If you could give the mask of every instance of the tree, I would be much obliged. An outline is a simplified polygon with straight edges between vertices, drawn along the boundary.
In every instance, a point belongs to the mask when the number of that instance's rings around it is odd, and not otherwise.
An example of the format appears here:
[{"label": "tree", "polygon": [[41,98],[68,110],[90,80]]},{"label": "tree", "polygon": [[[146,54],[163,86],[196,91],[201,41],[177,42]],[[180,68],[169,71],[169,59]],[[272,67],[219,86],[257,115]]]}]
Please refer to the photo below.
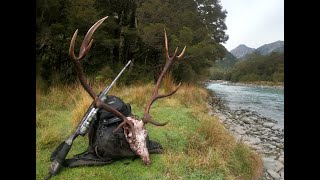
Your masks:
[{"label": "tree", "polygon": [[283,53],[273,53],[269,55],[266,55],[266,56],[255,53],[250,56],[249,55],[249,59],[245,61],[241,61],[235,64],[233,68],[226,72],[224,77],[226,80],[237,81],[268,81],[283,82],[284,78],[283,76],[284,58]]},{"label": "tree", "polygon": [[171,56],[177,46],[180,53],[183,47],[187,45],[187,50],[182,62],[178,62],[173,69],[174,77],[178,80],[193,82],[209,75],[209,69],[216,60],[222,59],[227,51],[220,43],[227,40],[225,33],[226,28],[224,22],[226,15],[217,1],[212,2],[188,0],[183,1],[179,0],[82,0],[75,1],[71,0],[44,0],[37,2],[37,38],[36,42],[37,52],[37,71],[49,85],[56,76],[60,82],[67,83],[76,80],[68,54],[69,44],[74,31],[78,28],[78,36],[75,48],[77,52],[84,36],[90,26],[97,20],[105,16],[109,16],[93,36],[94,42],[90,52],[82,62],[86,75],[96,79],[102,80],[113,76],[129,60],[133,60],[129,69],[130,75],[120,78],[127,83],[131,83],[137,80],[142,81],[149,81],[156,78],[164,62],[164,29],[166,29],[169,43],[169,52]]},{"label": "tree", "polygon": [[199,12],[203,22],[206,26],[210,32],[210,37],[214,39],[217,43],[222,43],[227,41],[229,36],[225,34],[225,30],[227,30],[227,25],[226,27],[225,20],[227,15],[227,11],[225,10],[222,11],[222,7],[219,3],[221,2],[218,0],[209,0],[211,1],[205,0],[196,0],[198,11]]},{"label": "tree", "polygon": [[[158,54],[163,59],[164,46],[163,45],[163,33],[160,32],[165,28],[168,33],[169,45],[169,52],[173,52],[176,47],[180,47],[181,50],[186,44],[187,48],[187,53],[184,58],[183,63],[179,63],[173,71],[176,75],[177,79],[185,81],[193,81],[198,80],[208,75],[209,69],[217,59],[222,59],[227,51],[220,43],[227,39],[223,36],[223,40],[221,34],[226,28],[222,26],[224,25],[225,11],[221,11],[220,5],[215,8],[199,8],[199,4],[197,1],[189,0],[184,1],[146,0],[137,8],[138,28],[138,33],[144,43],[151,47],[154,54]],[[203,11],[213,11],[216,13],[209,16]],[[215,23],[211,21],[220,21],[218,26],[207,25],[209,24]],[[154,65],[159,64],[159,59],[151,59]],[[187,72],[192,75],[193,78],[189,78],[182,72]],[[213,28],[220,28],[218,30]]]}]

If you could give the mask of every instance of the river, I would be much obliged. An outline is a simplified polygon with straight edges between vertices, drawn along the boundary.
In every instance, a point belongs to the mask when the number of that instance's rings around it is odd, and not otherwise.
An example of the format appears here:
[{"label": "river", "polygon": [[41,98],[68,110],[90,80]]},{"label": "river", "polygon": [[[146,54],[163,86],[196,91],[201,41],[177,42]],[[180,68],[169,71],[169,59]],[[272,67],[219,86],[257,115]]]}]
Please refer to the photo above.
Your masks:
[{"label": "river", "polygon": [[255,86],[239,84],[232,83],[224,81],[213,81],[207,84],[207,88],[213,91],[216,95],[224,100],[229,108],[234,111],[237,110],[244,109],[256,112],[262,116],[268,118],[275,120],[279,126],[284,126],[284,89],[280,87],[259,86]]}]

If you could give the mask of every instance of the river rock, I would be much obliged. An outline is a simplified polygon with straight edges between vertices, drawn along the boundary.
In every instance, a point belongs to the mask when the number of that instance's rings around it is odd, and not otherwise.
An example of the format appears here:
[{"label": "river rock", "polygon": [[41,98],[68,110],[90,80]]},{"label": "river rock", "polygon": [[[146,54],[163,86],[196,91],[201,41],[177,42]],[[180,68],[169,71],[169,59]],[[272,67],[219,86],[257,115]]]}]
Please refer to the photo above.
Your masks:
[{"label": "river rock", "polygon": [[274,126],[270,129],[274,130],[278,130],[277,131],[281,130],[281,127],[278,126]]},{"label": "river rock", "polygon": [[253,124],[254,122],[250,119],[248,117],[244,117],[243,119],[242,117],[242,122],[243,122],[247,124]]},{"label": "river rock", "polygon": [[235,127],[234,128],[235,132],[236,132],[241,135],[245,134],[245,132],[242,128],[241,126],[237,126]]},{"label": "river rock", "polygon": [[274,141],[278,141],[280,139],[277,137],[270,137],[270,139]]},{"label": "river rock", "polygon": [[254,126],[258,129],[257,130],[261,131],[262,130],[262,126],[259,124],[258,124]]},{"label": "river rock", "polygon": [[275,163],[275,165],[273,169],[275,172],[278,172],[283,169],[284,165],[280,162],[276,160]]},{"label": "river rock", "polygon": [[262,148],[260,146],[256,145],[249,144],[249,145],[252,149],[258,151],[256,150],[261,150]]},{"label": "river rock", "polygon": [[267,122],[263,123],[264,128],[265,127],[272,128],[274,125],[275,127],[275,124],[271,122]]},{"label": "river rock", "polygon": [[270,144],[267,146],[271,149],[275,149],[277,147],[275,146]]},{"label": "river rock", "polygon": [[284,161],[284,158],[280,156],[278,159],[278,161],[282,163],[283,165]]},{"label": "river rock", "polygon": [[284,179],[284,173],[283,169],[280,173],[281,180],[282,179]]},{"label": "river rock", "polygon": [[254,144],[255,145],[261,142],[261,140],[259,138],[255,137],[248,137],[247,140],[250,144]]},{"label": "river rock", "polygon": [[262,158],[264,166],[266,169],[273,169],[275,165],[275,163],[274,159],[273,159],[269,157],[266,157]]},{"label": "river rock", "polygon": [[240,141],[241,141],[242,137],[242,135],[235,133],[234,134],[235,138],[237,142]]},{"label": "river rock", "polygon": [[267,171],[270,175],[272,177],[277,180],[279,180],[280,179],[280,175],[274,171],[270,169],[267,170]]},{"label": "river rock", "polygon": [[233,116],[228,112],[224,113],[230,118]]},{"label": "river rock", "polygon": [[219,116],[219,117],[220,122],[224,123],[222,122],[226,121],[226,117],[224,116]]}]

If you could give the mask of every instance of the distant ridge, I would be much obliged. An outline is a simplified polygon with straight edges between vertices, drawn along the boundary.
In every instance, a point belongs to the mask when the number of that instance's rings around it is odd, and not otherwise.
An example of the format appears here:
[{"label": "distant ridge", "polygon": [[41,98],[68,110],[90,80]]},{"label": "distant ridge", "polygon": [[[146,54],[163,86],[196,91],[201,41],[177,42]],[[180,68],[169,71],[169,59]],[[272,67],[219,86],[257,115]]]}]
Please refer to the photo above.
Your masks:
[{"label": "distant ridge", "polygon": [[246,56],[246,55],[251,53],[255,51],[255,50],[256,49],[252,48],[245,46],[247,45],[241,44],[234,49],[229,52],[231,53],[237,58],[242,58]]},{"label": "distant ridge", "polygon": [[266,44],[258,48],[257,49],[258,52],[262,55],[267,55],[273,52],[284,52],[284,41],[277,41],[272,43]]},{"label": "distant ridge", "polygon": [[235,48],[230,51],[230,53],[234,55],[236,58],[241,59],[245,59],[247,56],[248,55],[254,52],[258,53],[262,55],[267,55],[273,52],[284,52],[284,41],[279,41],[281,40],[266,44],[265,44],[256,49],[255,48],[251,48],[243,44],[241,44]]}]

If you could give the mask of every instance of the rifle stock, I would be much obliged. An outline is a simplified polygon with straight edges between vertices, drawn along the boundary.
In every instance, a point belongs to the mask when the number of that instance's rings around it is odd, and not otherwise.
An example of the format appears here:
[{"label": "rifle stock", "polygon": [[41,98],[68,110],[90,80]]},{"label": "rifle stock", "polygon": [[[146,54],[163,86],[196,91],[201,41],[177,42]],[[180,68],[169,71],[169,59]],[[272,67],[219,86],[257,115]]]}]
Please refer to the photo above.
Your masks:
[{"label": "rifle stock", "polygon": [[[78,135],[77,131],[76,133],[72,134],[68,139],[60,144],[55,151],[56,152],[57,152],[49,169],[49,174],[50,176],[55,175],[58,173],[62,164],[70,150],[73,142],[74,140]],[[51,158],[53,158],[52,156]]]}]

